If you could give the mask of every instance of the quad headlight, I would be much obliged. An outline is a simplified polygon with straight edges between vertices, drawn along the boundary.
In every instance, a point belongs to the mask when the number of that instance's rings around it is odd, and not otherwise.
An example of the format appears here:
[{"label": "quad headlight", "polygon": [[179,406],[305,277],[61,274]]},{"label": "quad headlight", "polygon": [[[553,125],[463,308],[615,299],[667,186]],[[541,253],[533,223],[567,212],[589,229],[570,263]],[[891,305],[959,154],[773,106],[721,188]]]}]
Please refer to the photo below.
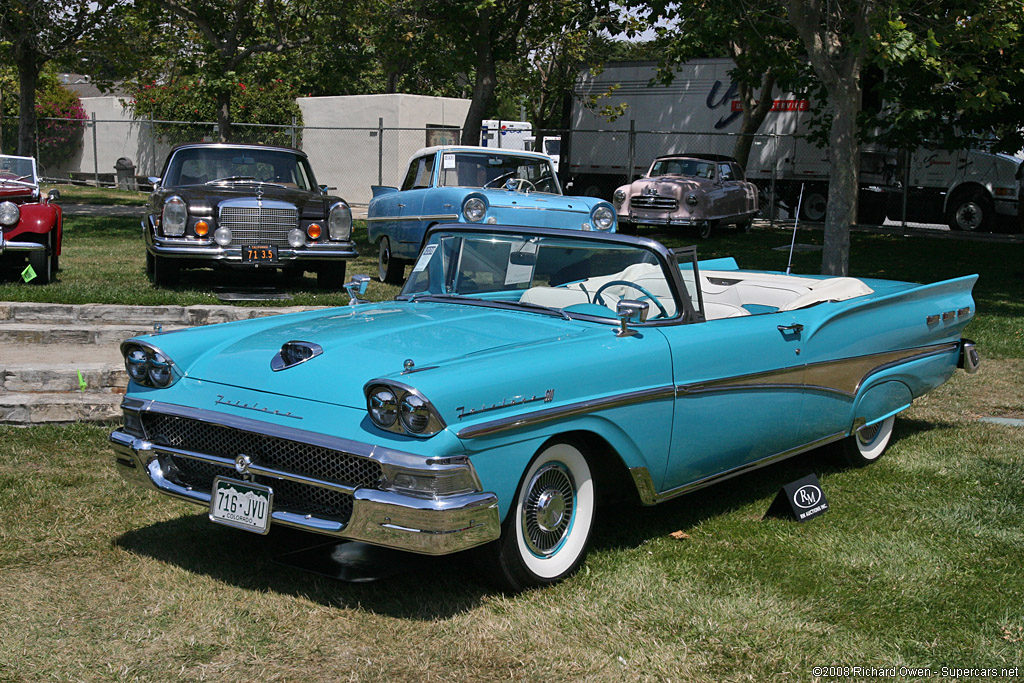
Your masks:
[{"label": "quad headlight", "polygon": [[487,204],[482,198],[476,197],[471,197],[463,203],[463,215],[467,222],[480,222],[484,217],[487,210]]},{"label": "quad headlight", "polygon": [[170,386],[179,379],[181,375],[172,361],[163,352],[148,344],[135,341],[129,341],[122,344],[121,348],[125,363],[126,370],[131,380],[141,385],[156,388],[165,388]]},{"label": "quad headlight", "polygon": [[429,437],[444,429],[445,425],[437,411],[430,402],[415,389],[400,383],[388,381],[368,383],[364,389],[369,417],[376,426],[387,431],[422,437]]},{"label": "quad headlight", "polygon": [[161,227],[163,233],[168,236],[180,236],[184,235],[185,230],[188,218],[188,209],[184,200],[178,196],[171,196],[165,201],[162,212]]},{"label": "quad headlight", "polygon": [[605,205],[598,205],[592,212],[591,217],[592,223],[595,229],[601,231],[609,231],[614,227],[616,218],[613,210]]},{"label": "quad headlight", "polygon": [[350,207],[346,204],[342,202],[337,202],[330,210],[328,221],[328,231],[330,240],[347,240],[351,237],[352,223],[352,213]]},{"label": "quad headlight", "polygon": [[0,224],[4,227],[10,227],[16,225],[20,218],[20,210],[18,206],[12,202],[8,201],[0,202]]}]

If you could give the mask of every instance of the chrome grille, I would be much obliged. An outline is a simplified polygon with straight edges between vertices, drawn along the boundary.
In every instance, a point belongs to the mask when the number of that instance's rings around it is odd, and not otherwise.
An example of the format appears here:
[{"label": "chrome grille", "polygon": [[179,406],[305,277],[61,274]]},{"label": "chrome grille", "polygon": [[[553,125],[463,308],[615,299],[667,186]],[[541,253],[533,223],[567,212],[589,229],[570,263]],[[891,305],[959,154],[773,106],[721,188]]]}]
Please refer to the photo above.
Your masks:
[{"label": "chrome grille", "polygon": [[298,227],[298,212],[295,207],[285,208],[222,206],[219,215],[219,225],[231,230],[233,243],[243,245],[264,244],[288,246],[288,231]]},{"label": "chrome grille", "polygon": [[[149,439],[155,444],[233,459],[244,452],[259,466],[354,487],[376,487],[382,475],[379,463],[369,459],[314,445],[208,423],[192,419],[155,413],[143,413],[143,425]],[[271,486],[274,491],[274,507],[299,514],[312,514],[345,522],[349,519],[352,509],[351,495],[330,489],[267,477],[254,477],[255,481]],[[177,456],[172,456],[176,470],[166,474],[178,483],[199,490],[210,492],[214,476],[239,477],[233,468]]]},{"label": "chrome grille", "polygon": [[671,197],[652,195],[633,195],[630,200],[630,206],[633,208],[667,210],[672,211],[678,209],[678,199]]}]

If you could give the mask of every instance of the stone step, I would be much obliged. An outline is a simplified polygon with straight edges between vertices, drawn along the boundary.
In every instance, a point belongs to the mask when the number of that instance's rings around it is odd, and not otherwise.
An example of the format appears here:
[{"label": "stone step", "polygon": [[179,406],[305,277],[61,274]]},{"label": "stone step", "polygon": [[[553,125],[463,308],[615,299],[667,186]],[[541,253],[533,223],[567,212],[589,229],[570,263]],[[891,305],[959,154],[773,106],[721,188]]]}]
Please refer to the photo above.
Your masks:
[{"label": "stone step", "polygon": [[[151,333],[153,330],[144,326],[106,325],[22,323],[5,323],[0,326],[0,346],[22,345],[27,346],[41,346],[59,344],[67,345],[72,344],[83,346],[118,347],[125,339],[139,335]],[[164,327],[165,332],[176,328]]]},{"label": "stone step", "polygon": [[122,362],[118,359],[108,362],[72,362],[0,364],[0,394],[6,393],[25,394],[57,392],[123,394],[129,380]]},{"label": "stone step", "polygon": [[187,327],[254,318],[305,310],[309,307],[250,307],[223,305],[165,306],[134,306],[99,304],[83,304],[79,305],[25,302],[0,302],[0,327],[11,324],[86,325],[92,326],[107,325],[137,328],[151,332],[154,324],[161,324],[166,328]]},{"label": "stone step", "polygon": [[121,416],[120,404],[122,397],[116,394],[82,393],[64,393],[0,394],[0,424],[25,426],[43,424],[59,424],[79,422],[114,421],[119,420]]}]

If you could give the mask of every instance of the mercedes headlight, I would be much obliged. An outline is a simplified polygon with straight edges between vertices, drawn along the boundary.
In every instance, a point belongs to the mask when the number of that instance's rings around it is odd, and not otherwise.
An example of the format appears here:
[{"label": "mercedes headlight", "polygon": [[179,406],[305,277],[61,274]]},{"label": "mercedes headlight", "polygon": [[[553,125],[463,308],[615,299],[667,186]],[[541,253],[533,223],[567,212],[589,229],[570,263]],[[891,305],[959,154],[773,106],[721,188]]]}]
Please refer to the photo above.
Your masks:
[{"label": "mercedes headlight", "polygon": [[352,215],[350,207],[341,201],[332,207],[328,219],[328,226],[329,238],[332,240],[347,240],[351,237],[352,223]]},{"label": "mercedes headlight", "polygon": [[406,385],[388,380],[382,380],[369,383],[364,387],[368,414],[374,425],[386,431],[420,437],[429,437],[444,429],[445,424],[432,404],[416,390]]},{"label": "mercedes headlight", "polygon": [[600,231],[607,231],[612,229],[615,225],[615,213],[607,205],[600,205],[593,210],[591,217],[594,228]]},{"label": "mercedes headlight", "polygon": [[183,236],[187,225],[188,211],[187,206],[184,200],[178,196],[172,196],[165,201],[162,214],[161,227],[163,233],[168,236]]},{"label": "mercedes headlight", "polygon": [[141,385],[156,388],[165,388],[171,386],[181,375],[177,370],[173,362],[162,352],[146,343],[131,341],[124,342],[121,348],[125,363],[125,368],[131,380]]},{"label": "mercedes headlight", "polygon": [[463,215],[467,222],[480,222],[484,217],[487,210],[487,206],[484,200],[478,197],[471,197],[464,202],[463,207]]},{"label": "mercedes headlight", "polygon": [[20,218],[20,210],[18,206],[12,202],[8,201],[0,202],[0,224],[4,227],[11,227],[17,224]]}]

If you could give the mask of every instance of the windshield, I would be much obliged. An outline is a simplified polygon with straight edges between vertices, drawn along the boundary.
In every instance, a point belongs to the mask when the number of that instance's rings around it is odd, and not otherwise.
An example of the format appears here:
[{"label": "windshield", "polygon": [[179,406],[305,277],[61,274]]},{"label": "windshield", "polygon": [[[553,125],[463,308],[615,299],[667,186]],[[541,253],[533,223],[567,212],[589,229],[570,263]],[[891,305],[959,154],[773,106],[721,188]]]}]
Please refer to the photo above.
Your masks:
[{"label": "windshield", "polygon": [[463,152],[442,152],[438,186],[451,186],[475,188],[507,188],[510,180],[514,190],[554,194],[562,194],[549,159],[530,156],[517,156],[509,153]]},{"label": "windshield", "polygon": [[714,178],[714,165],[710,162],[685,158],[659,159],[654,162],[649,173],[650,177],[665,175],[679,175],[710,179]]},{"label": "windshield", "polygon": [[30,157],[20,157],[5,155],[0,155],[0,182],[8,183],[6,182],[24,183],[32,185],[36,184],[34,159]]},{"label": "windshield", "polygon": [[416,300],[431,299],[457,300],[474,305],[490,305],[506,308],[545,309],[566,317],[575,314],[615,319],[617,302],[624,299],[638,300],[649,304],[649,320],[668,319],[679,316],[680,308],[664,267],[655,252],[642,246],[570,237],[490,232],[445,231],[434,233],[421,253],[399,298]]},{"label": "windshield", "polygon": [[199,147],[179,149],[170,161],[162,185],[170,187],[187,185],[253,183],[260,182],[309,191],[316,189],[315,181],[307,161],[302,157],[289,151],[252,148],[214,148]]}]

